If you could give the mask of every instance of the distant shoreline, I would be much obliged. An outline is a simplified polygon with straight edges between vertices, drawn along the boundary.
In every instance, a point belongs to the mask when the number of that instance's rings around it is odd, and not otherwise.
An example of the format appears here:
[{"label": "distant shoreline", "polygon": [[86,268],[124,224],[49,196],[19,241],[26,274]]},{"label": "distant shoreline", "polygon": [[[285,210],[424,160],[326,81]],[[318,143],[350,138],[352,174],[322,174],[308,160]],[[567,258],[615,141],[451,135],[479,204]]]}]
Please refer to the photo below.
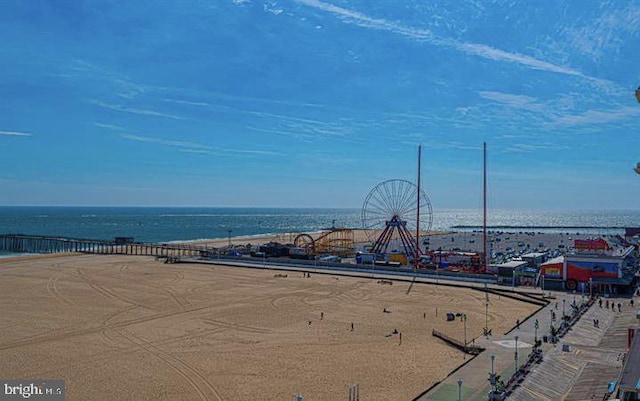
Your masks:
[{"label": "distant shoreline", "polygon": [[[577,229],[594,230],[600,229],[605,230],[624,230],[627,226],[551,226],[521,225],[487,225],[487,229],[534,229],[557,230],[568,230],[566,229],[575,230]],[[482,229],[484,226],[474,225],[456,225],[451,227],[453,229]]]}]

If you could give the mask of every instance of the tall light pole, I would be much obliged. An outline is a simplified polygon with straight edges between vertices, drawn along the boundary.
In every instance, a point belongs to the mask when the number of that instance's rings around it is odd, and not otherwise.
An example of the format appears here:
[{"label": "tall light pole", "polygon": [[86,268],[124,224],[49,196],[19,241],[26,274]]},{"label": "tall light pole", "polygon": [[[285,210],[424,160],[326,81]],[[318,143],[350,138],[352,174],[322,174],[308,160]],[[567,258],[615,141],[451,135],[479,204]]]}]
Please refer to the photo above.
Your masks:
[{"label": "tall light pole", "polygon": [[485,334],[488,338],[488,330],[489,332],[488,325],[488,313],[489,301],[485,302]]},{"label": "tall light pole", "polygon": [[517,373],[518,369],[518,337],[516,334],[515,339],[515,370]]},{"label": "tall light pole", "polygon": [[563,314],[562,321],[563,319],[563,324],[564,326],[565,318],[565,309],[566,299],[563,299]]},{"label": "tall light pole", "polygon": [[458,401],[460,401],[462,400],[461,395],[462,379],[460,378],[459,377],[457,381],[458,387]]},{"label": "tall light pole", "polygon": [[491,371],[489,380],[490,382],[491,388],[491,392],[492,396],[495,391],[496,380],[494,367],[495,357],[495,353],[492,352],[490,355],[491,361]]},{"label": "tall light pole", "polygon": [[466,355],[467,347],[467,341],[466,328],[466,324],[467,318],[466,313],[463,313],[462,317],[464,322],[464,350]]},{"label": "tall light pole", "polygon": [[534,341],[536,347],[538,343],[537,340],[537,332],[539,327],[539,323],[537,318],[534,323],[535,334],[534,335]]}]

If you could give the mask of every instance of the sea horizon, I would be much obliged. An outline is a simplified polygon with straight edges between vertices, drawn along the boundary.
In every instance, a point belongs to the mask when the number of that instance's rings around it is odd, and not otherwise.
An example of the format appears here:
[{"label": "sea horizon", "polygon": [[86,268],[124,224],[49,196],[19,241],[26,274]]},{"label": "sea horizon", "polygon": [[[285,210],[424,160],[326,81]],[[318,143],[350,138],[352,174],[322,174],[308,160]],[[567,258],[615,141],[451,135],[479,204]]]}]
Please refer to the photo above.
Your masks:
[{"label": "sea horizon", "polygon": [[[128,206],[0,206],[0,234],[26,234],[109,240],[118,236],[133,237],[136,241],[151,242],[179,242],[299,232],[310,232],[338,228],[362,229],[361,208],[298,208],[286,207],[278,208],[256,207],[194,207],[174,206],[170,207]],[[503,209],[488,209],[487,227],[491,230],[503,230],[557,232],[567,231],[598,234],[622,234],[625,227],[640,227],[640,210],[591,210],[549,211]],[[482,228],[482,209],[433,209],[431,231],[468,231]]]}]

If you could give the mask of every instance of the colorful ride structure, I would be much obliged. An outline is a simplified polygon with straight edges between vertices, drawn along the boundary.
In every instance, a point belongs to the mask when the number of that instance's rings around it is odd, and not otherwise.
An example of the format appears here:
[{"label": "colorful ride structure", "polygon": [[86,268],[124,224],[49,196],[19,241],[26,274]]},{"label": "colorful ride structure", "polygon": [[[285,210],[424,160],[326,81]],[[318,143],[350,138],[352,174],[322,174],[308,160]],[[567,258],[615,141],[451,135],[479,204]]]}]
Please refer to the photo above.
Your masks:
[{"label": "colorful ride structure", "polygon": [[382,255],[389,253],[389,247],[396,253],[404,253],[409,261],[419,260],[423,253],[417,240],[420,236],[424,236],[430,231],[433,218],[432,208],[429,199],[424,191],[418,189],[415,184],[405,180],[397,179],[391,179],[380,183],[371,190],[365,199],[362,209],[362,225],[369,240],[373,243],[371,253]]},{"label": "colorful ride structure", "polygon": [[354,244],[354,233],[352,229],[340,228],[336,228],[329,231],[320,233],[318,237],[314,238],[308,234],[300,234],[295,237],[294,242],[295,247],[307,255],[316,255],[329,254],[344,257],[351,256],[355,253]]}]

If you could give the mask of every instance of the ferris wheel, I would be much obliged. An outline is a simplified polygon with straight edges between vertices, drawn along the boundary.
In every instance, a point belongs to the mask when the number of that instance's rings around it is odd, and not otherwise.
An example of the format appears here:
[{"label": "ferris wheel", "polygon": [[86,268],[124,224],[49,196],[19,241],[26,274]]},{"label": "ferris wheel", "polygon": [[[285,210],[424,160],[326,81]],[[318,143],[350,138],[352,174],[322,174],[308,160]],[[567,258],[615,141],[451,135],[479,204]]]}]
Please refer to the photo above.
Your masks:
[{"label": "ferris wheel", "polygon": [[[380,183],[371,190],[365,199],[362,209],[362,224],[370,241],[375,241],[374,250],[382,253],[393,238],[395,231],[402,242],[408,255],[415,253],[415,240],[412,240],[417,228],[421,235],[425,234],[431,229],[433,217],[431,202],[422,189],[418,195],[418,189],[416,185],[408,181],[399,179],[392,179]],[[418,199],[420,208],[420,217],[418,223]]]}]

